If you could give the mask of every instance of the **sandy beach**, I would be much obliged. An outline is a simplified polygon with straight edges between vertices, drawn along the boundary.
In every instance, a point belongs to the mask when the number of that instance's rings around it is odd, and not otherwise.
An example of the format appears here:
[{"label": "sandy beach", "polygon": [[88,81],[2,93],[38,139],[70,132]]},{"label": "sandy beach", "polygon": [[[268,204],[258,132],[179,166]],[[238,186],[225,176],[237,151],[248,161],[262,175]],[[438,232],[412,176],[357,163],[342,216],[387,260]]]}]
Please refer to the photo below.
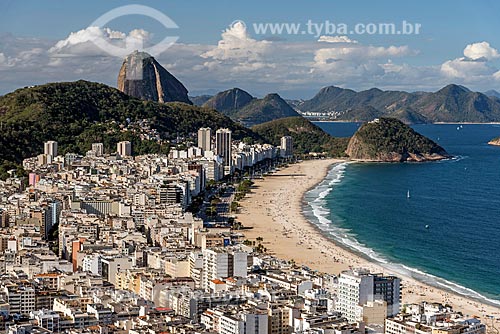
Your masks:
[{"label": "sandy beach", "polygon": [[438,302],[452,305],[456,311],[462,311],[464,315],[479,316],[488,326],[492,320],[485,321],[485,315],[492,315],[496,318],[500,318],[500,308],[493,307],[419,282],[411,278],[394,273],[379,265],[371,262],[339,246],[321,234],[302,214],[302,201],[305,193],[323,180],[332,164],[342,162],[342,160],[326,159],[305,161],[290,166],[260,180],[256,180],[253,190],[240,203],[242,207],[237,219],[245,226],[254,228],[244,232],[246,237],[251,240],[262,237],[264,246],[268,249],[268,253],[287,260],[293,260],[298,264],[302,264],[319,271],[337,274],[350,267],[363,267],[368,268],[375,272],[381,272],[387,274],[395,274],[403,279],[403,303],[412,303],[421,301]]}]

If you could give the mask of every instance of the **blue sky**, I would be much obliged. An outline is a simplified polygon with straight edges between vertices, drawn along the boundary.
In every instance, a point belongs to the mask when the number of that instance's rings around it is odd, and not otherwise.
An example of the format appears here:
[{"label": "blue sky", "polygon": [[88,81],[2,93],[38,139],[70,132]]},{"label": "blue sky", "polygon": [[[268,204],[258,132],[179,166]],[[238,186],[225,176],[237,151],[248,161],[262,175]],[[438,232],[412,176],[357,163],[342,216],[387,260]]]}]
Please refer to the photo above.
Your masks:
[{"label": "blue sky", "polygon": [[[235,86],[241,87],[256,95],[277,92],[287,97],[306,98],[325,85],[338,85],[355,89],[364,89],[376,86],[387,89],[434,90],[449,82],[464,84],[476,90],[500,89],[499,57],[496,52],[500,45],[500,21],[498,17],[500,6],[498,1],[348,1],[204,1],[142,1],[139,3],[157,9],[177,23],[179,29],[166,29],[158,22],[145,16],[129,15],[112,20],[106,27],[126,35],[135,29],[143,32],[145,45],[153,45],[167,35],[179,36],[176,45],[157,57],[164,66],[181,79],[192,94],[210,93]],[[1,0],[0,5],[0,89],[0,95],[21,86],[54,81],[85,79],[114,85],[121,60],[97,51],[93,55],[92,38],[84,30],[99,16],[114,8],[136,2],[108,0],[100,1]],[[327,21],[346,24],[351,27],[358,23],[394,23],[399,26],[402,21],[421,24],[421,31],[419,35],[321,34],[329,37],[318,43],[318,36],[307,34],[256,34],[253,28],[254,23],[299,23],[303,27],[308,20],[319,24]],[[226,31],[230,23],[237,19],[246,22],[246,31]],[[81,42],[73,40],[55,48],[57,43],[68,39],[71,33],[80,32]],[[63,49],[73,55],[70,59],[59,57]],[[341,36],[348,38],[339,40],[332,38]]]}]

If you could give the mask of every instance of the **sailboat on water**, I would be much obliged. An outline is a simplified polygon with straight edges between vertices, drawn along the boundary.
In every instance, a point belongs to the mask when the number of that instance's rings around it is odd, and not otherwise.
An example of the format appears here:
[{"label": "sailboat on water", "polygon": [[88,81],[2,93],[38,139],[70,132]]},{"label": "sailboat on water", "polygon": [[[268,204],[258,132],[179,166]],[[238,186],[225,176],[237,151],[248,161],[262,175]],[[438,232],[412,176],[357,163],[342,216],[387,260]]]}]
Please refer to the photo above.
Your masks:
[{"label": "sailboat on water", "polygon": [[410,192],[408,189],[407,194],[407,195],[408,200],[411,196],[410,197]]}]

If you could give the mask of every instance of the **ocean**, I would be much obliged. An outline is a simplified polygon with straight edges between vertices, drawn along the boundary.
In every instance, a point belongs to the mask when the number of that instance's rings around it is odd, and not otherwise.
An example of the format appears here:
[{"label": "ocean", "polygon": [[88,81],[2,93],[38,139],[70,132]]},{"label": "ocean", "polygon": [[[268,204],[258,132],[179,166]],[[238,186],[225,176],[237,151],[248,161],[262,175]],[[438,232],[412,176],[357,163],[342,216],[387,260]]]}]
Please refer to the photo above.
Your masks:
[{"label": "ocean", "polygon": [[[500,135],[500,125],[470,125],[434,124],[412,126],[416,131],[434,140],[455,157],[446,161],[419,163],[342,163],[333,166],[328,175],[318,186],[306,193],[304,211],[308,218],[337,243],[382,264],[388,268],[438,287],[444,288],[500,307],[500,147],[487,145],[488,141]],[[357,130],[359,123],[339,123],[321,122],[316,124],[334,136],[350,136]]]}]

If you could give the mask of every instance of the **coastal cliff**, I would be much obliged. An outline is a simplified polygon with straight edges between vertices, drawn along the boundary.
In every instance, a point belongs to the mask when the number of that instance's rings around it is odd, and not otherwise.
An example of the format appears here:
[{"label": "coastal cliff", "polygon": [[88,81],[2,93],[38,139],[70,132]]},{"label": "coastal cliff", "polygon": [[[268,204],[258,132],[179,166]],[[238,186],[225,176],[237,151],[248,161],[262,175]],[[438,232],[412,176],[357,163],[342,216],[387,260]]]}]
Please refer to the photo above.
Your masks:
[{"label": "coastal cliff", "polygon": [[349,157],[354,160],[385,162],[400,162],[409,161],[418,162],[439,160],[451,157],[443,148],[431,140],[414,131],[414,130],[397,119],[389,118],[380,118],[362,125],[350,140],[346,152]]},{"label": "coastal cliff", "polygon": [[496,137],[498,138],[495,138],[488,142],[489,145],[498,146],[500,146],[500,137]]}]

